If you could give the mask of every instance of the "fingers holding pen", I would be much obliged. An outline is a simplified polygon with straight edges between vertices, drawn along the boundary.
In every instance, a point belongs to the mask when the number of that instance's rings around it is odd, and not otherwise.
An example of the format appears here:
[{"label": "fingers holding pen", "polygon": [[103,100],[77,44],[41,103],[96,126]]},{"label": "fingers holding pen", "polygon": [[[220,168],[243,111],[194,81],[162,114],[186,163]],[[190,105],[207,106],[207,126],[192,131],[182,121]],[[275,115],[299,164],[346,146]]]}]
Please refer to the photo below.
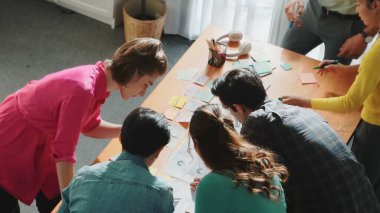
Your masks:
[{"label": "fingers holding pen", "polygon": [[291,22],[290,27],[291,29],[295,23],[296,27],[300,27],[301,26],[301,22],[300,17],[302,14],[304,6],[303,1],[304,0],[292,0],[286,5],[285,9],[285,13],[289,21]]},{"label": "fingers holding pen", "polygon": [[317,74],[321,75],[321,76],[328,72],[336,71],[337,67],[342,65],[340,65],[338,60],[323,60],[318,66],[313,68],[314,69],[318,69]]}]

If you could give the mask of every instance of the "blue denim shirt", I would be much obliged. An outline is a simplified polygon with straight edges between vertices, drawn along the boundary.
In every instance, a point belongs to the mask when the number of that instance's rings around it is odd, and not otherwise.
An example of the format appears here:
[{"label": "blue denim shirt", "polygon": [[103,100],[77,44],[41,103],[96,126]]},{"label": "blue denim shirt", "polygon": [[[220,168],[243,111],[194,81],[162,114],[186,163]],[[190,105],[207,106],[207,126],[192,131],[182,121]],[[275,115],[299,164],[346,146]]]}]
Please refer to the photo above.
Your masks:
[{"label": "blue denim shirt", "polygon": [[122,152],[115,161],[101,163],[90,166],[86,166],[80,169],[75,177],[67,188],[63,192],[62,204],[58,212],[60,213],[75,212],[105,212],[114,213],[119,212],[138,213],[165,213],[174,212],[172,188],[162,181],[150,173],[142,157],[130,154],[126,152]]}]

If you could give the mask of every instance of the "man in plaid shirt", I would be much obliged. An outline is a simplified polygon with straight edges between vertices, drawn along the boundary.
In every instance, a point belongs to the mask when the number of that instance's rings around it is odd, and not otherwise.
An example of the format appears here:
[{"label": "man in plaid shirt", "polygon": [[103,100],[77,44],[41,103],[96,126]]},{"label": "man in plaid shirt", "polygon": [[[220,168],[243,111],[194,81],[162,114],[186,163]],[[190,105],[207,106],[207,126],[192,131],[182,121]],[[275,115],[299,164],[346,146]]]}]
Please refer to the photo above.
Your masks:
[{"label": "man in plaid shirt", "polygon": [[310,110],[283,104],[279,101],[267,99],[267,95],[260,78],[256,73],[241,69],[237,69],[228,72],[213,82],[212,93],[218,97],[223,105],[242,125],[241,134],[245,136],[248,140],[257,145],[274,151],[280,158],[289,171],[289,181],[284,185],[287,205],[287,212],[328,213],[356,213],[360,212],[371,213],[380,212],[380,206],[368,179],[365,175],[364,168],[356,159],[340,138],[321,116]]}]

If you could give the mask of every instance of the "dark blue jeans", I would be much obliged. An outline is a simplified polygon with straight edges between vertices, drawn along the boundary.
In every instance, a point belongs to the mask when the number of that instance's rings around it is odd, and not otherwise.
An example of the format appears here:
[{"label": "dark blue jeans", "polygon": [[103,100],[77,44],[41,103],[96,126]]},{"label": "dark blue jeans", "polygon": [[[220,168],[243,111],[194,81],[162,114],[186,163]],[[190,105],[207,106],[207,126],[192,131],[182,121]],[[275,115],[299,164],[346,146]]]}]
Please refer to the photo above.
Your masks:
[{"label": "dark blue jeans", "polygon": [[[14,197],[6,191],[4,189],[0,188],[0,212],[3,213],[20,213],[20,209],[17,198]],[[59,195],[55,197],[51,200],[47,199],[42,192],[39,192],[36,198],[36,204],[39,212],[42,213],[50,213],[55,207],[61,199],[60,195]]]},{"label": "dark blue jeans", "polygon": [[375,125],[367,123],[362,119],[359,124],[355,130],[354,135],[352,141],[352,151],[355,155],[358,161],[365,167],[366,173],[373,187],[375,194],[380,202],[380,126]]},{"label": "dark blue jeans", "polygon": [[322,43],[325,43],[325,48],[324,59],[337,60],[343,64],[350,64],[352,60],[351,58],[341,58],[337,56],[343,43],[350,37],[359,33],[364,29],[364,24],[360,19],[354,20],[328,15],[322,15],[322,9],[317,0],[310,0],[301,16],[302,24],[300,28],[296,27],[289,28],[286,33],[281,45],[284,48],[304,55]]}]

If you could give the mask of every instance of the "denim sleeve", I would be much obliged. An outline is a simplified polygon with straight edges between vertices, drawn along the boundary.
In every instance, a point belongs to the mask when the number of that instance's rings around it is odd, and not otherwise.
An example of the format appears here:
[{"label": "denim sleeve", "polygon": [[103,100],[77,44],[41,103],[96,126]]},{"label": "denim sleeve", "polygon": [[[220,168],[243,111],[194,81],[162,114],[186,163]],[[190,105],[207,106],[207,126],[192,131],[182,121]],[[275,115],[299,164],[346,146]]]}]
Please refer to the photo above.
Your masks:
[{"label": "denim sleeve", "polygon": [[171,188],[168,189],[167,188],[163,194],[162,194],[161,198],[161,202],[158,203],[158,213],[170,213],[174,212],[174,205],[173,192]]},{"label": "denim sleeve", "polygon": [[70,186],[69,186],[63,190],[62,195],[62,200],[61,205],[57,213],[70,213],[70,211],[68,207],[69,203],[70,203],[69,194],[70,190]]}]

